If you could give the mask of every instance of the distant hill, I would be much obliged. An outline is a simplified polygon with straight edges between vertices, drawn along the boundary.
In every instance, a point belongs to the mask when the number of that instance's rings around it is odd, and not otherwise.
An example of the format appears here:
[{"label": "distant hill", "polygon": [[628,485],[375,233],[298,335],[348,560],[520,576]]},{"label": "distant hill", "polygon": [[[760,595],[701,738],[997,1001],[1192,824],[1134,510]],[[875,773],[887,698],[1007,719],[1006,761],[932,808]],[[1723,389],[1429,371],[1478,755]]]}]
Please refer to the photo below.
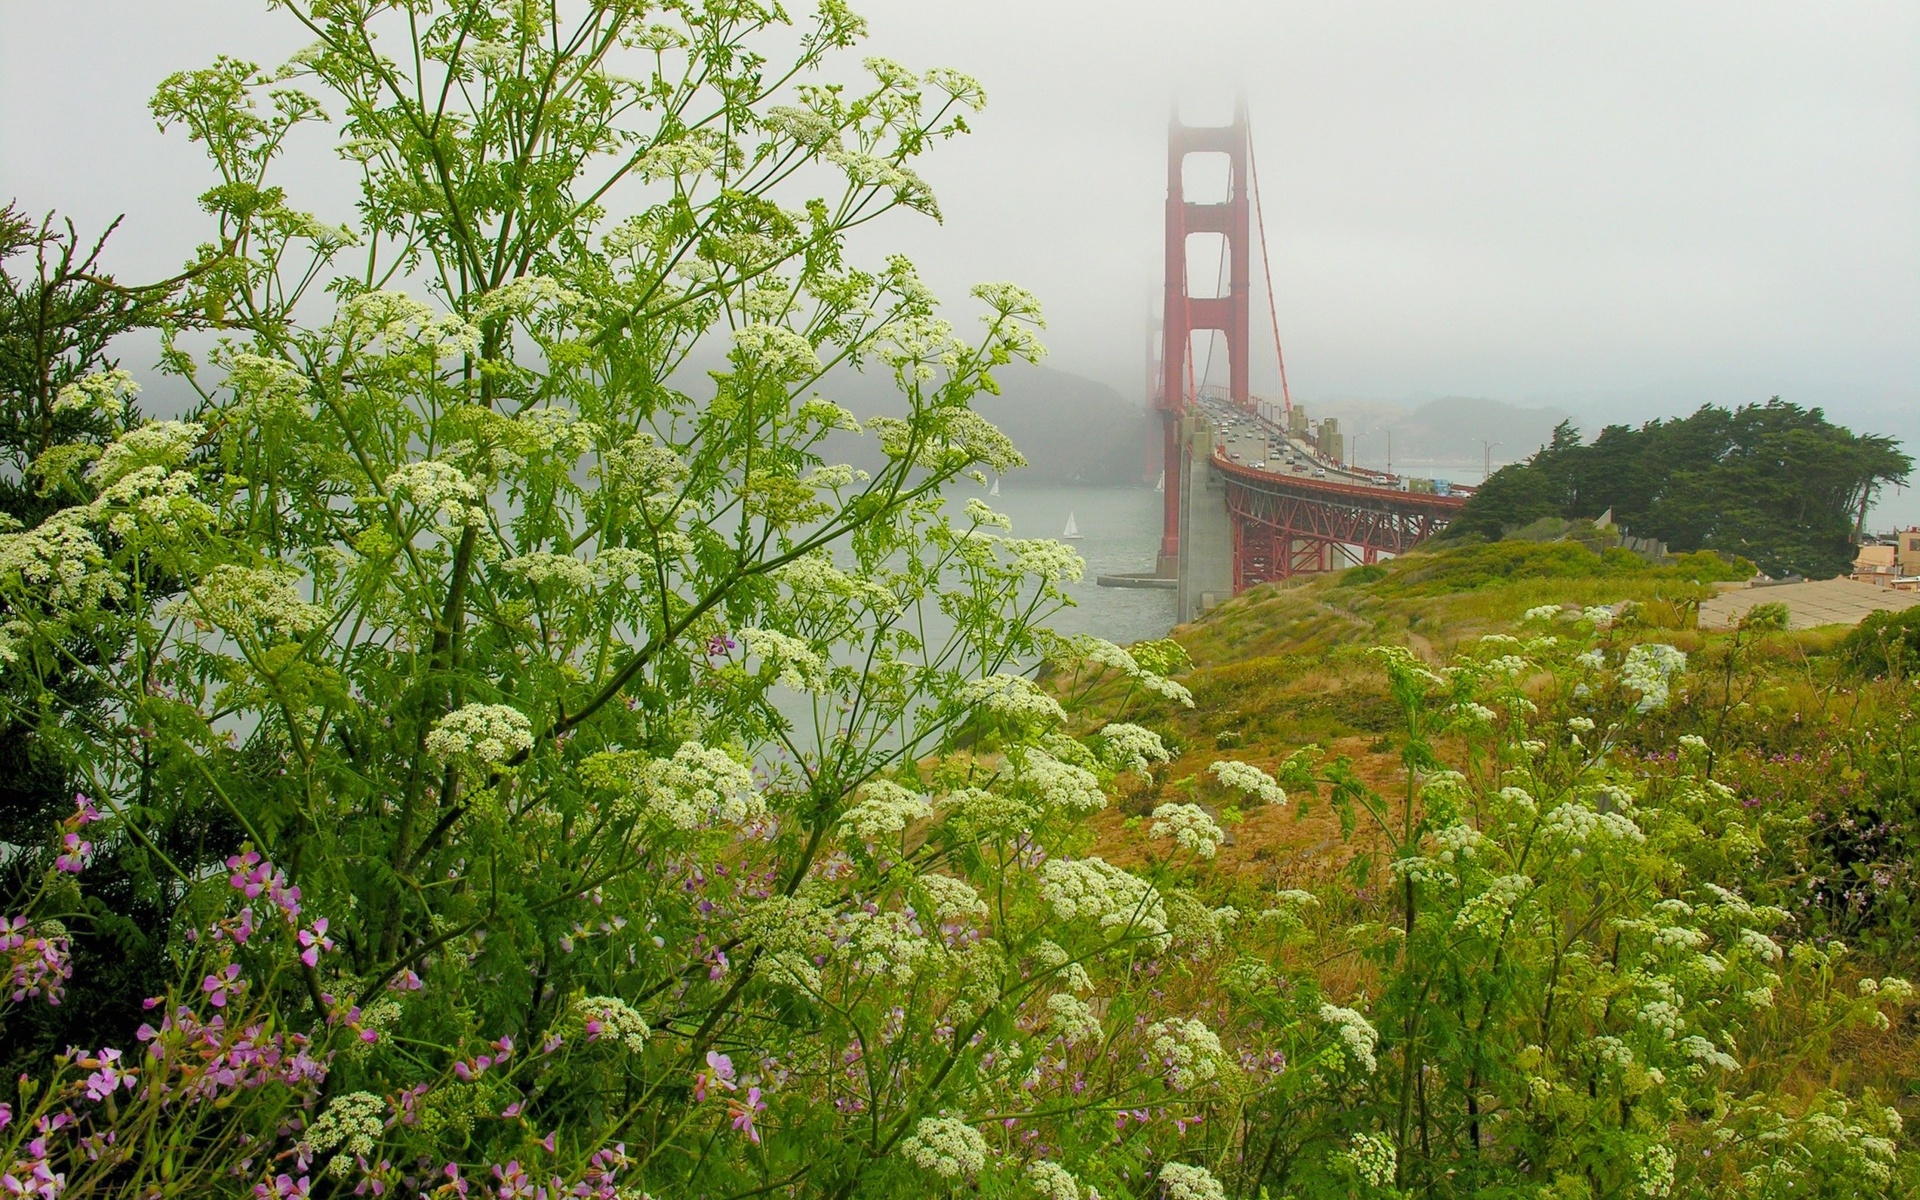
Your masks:
[{"label": "distant hill", "polygon": [[[1107,384],[1046,367],[1015,363],[994,372],[1002,394],[977,394],[972,407],[1012,438],[1030,464],[1016,474],[1021,482],[1127,486],[1152,483],[1158,421]],[[905,406],[884,367],[862,374],[849,371],[832,373],[819,388],[822,394],[849,409],[860,419],[878,415],[904,416]],[[879,451],[871,438],[847,439],[833,449],[856,466],[872,469],[879,462]]]},{"label": "distant hill", "polygon": [[1479,467],[1486,451],[1482,440],[1497,443],[1492,455],[1495,465],[1523,459],[1551,440],[1554,427],[1575,415],[1557,407],[1520,407],[1495,400],[1471,397],[1445,397],[1412,407],[1377,401],[1346,399],[1305,404],[1312,417],[1338,417],[1350,447],[1359,436],[1359,462],[1372,467],[1385,464],[1388,430],[1392,432],[1394,463],[1409,467],[1459,465]]}]

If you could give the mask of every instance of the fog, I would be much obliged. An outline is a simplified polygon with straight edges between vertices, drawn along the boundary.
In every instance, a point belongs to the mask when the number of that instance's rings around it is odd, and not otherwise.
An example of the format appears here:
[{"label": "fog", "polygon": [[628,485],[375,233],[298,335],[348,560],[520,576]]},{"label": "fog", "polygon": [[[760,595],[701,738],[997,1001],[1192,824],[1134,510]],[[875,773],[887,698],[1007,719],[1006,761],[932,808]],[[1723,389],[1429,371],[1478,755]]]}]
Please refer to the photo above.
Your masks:
[{"label": "fog", "polygon": [[[1189,122],[1224,121],[1241,90],[1252,114],[1281,331],[1295,397],[1396,402],[1463,395],[1569,409],[1588,427],[1782,395],[1860,428],[1920,439],[1920,7],[1909,3],[1277,3],[1255,0],[1172,3],[869,0],[870,50],[916,66],[951,65],[980,77],[991,101],[971,136],[938,149],[924,165],[944,208],[945,226],[903,216],[864,233],[866,249],[906,249],[947,295],[981,279],[1015,279],[1047,303],[1051,365],[1142,396],[1148,315],[1159,286],[1167,115],[1176,102]],[[274,63],[308,39],[260,0],[0,0],[0,196],[16,194],[29,211],[59,207],[90,227],[128,212],[112,265],[128,278],[173,271],[204,233],[192,197],[207,185],[195,148],[153,128],[144,100],[161,76],[226,51]],[[1255,389],[1277,391],[1265,311],[1255,312]],[[1881,519],[1920,519],[1912,491],[1882,507]],[[336,181],[317,190],[339,204],[350,196]]]}]

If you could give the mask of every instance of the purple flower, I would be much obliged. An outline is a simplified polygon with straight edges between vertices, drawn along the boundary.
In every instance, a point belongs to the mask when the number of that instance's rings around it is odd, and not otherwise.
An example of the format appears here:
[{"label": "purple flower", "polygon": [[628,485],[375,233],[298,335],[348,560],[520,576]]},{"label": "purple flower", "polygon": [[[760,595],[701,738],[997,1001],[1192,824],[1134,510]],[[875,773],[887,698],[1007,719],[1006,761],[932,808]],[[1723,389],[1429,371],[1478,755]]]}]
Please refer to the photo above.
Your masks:
[{"label": "purple flower", "polygon": [[744,1134],[753,1144],[760,1144],[760,1135],[754,1123],[755,1114],[765,1110],[766,1106],[761,1098],[761,1089],[756,1086],[748,1089],[744,1100],[729,1100],[728,1105],[733,1130]]},{"label": "purple flower", "polygon": [[77,833],[69,832],[64,835],[62,843],[63,851],[56,859],[55,866],[58,871],[75,874],[82,872],[90,863],[93,852],[93,846],[91,842],[83,840]]},{"label": "purple flower", "polygon": [[236,963],[230,964],[219,973],[207,975],[203,980],[202,989],[208,994],[210,1003],[217,1008],[225,1008],[230,995],[236,995],[244,989],[244,983],[240,982],[241,967]]},{"label": "purple flower", "polygon": [[706,647],[706,654],[710,657],[717,657],[725,655],[736,648],[736,642],[724,633],[719,633],[711,636],[708,640]]}]

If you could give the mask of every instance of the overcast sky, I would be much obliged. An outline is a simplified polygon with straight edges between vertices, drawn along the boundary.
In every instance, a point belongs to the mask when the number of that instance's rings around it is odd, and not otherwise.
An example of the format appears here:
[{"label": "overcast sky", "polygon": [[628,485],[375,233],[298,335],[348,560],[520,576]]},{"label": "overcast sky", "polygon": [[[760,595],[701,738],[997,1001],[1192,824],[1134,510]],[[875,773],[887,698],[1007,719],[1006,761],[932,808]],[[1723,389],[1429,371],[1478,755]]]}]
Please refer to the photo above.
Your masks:
[{"label": "overcast sky", "polygon": [[[982,279],[1015,279],[1048,305],[1053,363],[1140,394],[1146,319],[1159,283],[1167,115],[1177,101],[1190,121],[1225,120],[1237,89],[1250,100],[1289,376],[1297,397],[1401,400],[1471,394],[1628,419],[1778,393],[1920,443],[1920,6],[1912,3],[1461,2],[1442,4],[1251,0],[854,0],[873,23],[870,49],[916,66],[951,65],[980,77],[991,100],[974,133],[927,160],[947,224],[901,221],[878,232],[914,255],[945,294]],[[131,215],[115,261],[126,276],[173,269],[202,235],[192,197],[206,185],[199,158],[181,137],[156,133],[143,104],[160,77],[226,50],[274,63],[307,40],[261,0],[0,0],[0,193],[95,224],[124,210]],[[1255,388],[1273,388],[1270,342],[1256,323]]]}]

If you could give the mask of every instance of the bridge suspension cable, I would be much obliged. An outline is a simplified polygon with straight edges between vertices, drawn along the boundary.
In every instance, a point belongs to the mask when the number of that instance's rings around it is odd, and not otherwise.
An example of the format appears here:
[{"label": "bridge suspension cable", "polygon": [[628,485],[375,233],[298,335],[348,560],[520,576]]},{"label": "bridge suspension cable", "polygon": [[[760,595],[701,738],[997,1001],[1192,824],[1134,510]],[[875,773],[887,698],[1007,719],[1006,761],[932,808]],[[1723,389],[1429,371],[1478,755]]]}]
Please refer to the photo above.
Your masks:
[{"label": "bridge suspension cable", "polygon": [[1273,286],[1268,245],[1264,229],[1262,194],[1258,183],[1257,158],[1251,124],[1249,120],[1247,146],[1252,185],[1252,196],[1262,253],[1262,263],[1269,303],[1269,310],[1282,388],[1285,413],[1290,418],[1292,409],[1282,346],[1277,321],[1277,298]]}]

